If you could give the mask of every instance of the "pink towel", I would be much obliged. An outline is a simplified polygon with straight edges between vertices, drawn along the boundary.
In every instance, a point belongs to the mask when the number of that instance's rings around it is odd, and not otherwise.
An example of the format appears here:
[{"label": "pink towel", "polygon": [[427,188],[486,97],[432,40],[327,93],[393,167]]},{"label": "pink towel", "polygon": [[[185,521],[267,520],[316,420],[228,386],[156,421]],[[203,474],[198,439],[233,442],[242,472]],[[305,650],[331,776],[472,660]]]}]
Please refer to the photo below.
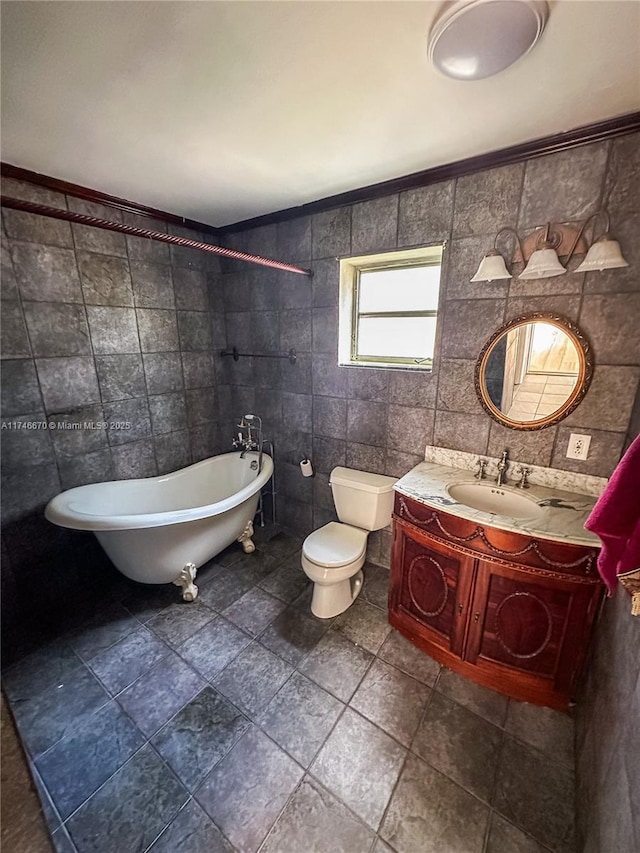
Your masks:
[{"label": "pink towel", "polygon": [[585,528],[597,534],[601,540],[602,547],[598,560],[598,570],[611,595],[617,584],[617,575],[640,568],[640,434],[632,443],[614,471],[608,483],[585,523]]}]

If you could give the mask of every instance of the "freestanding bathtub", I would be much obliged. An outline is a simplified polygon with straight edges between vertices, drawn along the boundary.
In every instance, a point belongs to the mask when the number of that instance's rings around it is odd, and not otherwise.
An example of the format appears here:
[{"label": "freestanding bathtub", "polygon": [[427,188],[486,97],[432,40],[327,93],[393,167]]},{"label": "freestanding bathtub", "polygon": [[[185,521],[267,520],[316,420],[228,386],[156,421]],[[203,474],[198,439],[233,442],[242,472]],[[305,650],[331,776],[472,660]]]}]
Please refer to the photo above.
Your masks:
[{"label": "freestanding bathtub", "polygon": [[262,470],[258,472],[258,454],[234,452],[210,458],[170,474],[150,478],[107,482],[77,487],[61,493],[50,501],[45,510],[45,516],[50,522],[66,528],[93,531],[101,545],[117,568],[126,576],[141,583],[158,584],[171,582],[182,587],[184,600],[193,601],[199,591],[193,582],[198,568],[237,539],[247,553],[254,550],[252,521],[256,512],[261,488],[267,483],[273,472],[273,461],[267,454],[262,455]]}]

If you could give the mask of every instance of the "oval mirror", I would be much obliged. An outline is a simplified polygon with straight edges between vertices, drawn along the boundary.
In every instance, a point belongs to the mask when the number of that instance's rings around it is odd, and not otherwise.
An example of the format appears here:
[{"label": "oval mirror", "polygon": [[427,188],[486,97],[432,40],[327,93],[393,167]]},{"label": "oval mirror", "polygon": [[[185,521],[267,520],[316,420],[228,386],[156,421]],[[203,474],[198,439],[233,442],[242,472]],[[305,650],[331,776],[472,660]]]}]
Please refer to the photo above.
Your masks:
[{"label": "oval mirror", "polygon": [[591,348],[579,329],[563,318],[551,314],[533,313],[511,320],[496,331],[483,347],[476,365],[475,380],[476,392],[482,405],[492,418],[505,426],[515,429],[532,430],[544,428],[560,421],[576,408],[588,389],[593,371]]}]

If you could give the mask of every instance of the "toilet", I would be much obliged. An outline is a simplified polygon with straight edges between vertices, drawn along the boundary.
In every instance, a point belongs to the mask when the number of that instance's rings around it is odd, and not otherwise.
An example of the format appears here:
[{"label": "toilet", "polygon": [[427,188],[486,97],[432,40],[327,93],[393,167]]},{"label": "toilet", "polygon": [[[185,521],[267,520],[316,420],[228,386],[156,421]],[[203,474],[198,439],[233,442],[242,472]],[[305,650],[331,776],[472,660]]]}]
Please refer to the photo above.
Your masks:
[{"label": "toilet", "polygon": [[330,522],[309,535],[303,543],[301,561],[304,572],[314,583],[311,609],[314,615],[320,618],[331,618],[345,611],[353,602],[362,588],[363,576],[361,569],[365,561],[368,533],[385,527],[391,522],[395,478],[337,466],[330,474],[330,484],[339,522]]}]

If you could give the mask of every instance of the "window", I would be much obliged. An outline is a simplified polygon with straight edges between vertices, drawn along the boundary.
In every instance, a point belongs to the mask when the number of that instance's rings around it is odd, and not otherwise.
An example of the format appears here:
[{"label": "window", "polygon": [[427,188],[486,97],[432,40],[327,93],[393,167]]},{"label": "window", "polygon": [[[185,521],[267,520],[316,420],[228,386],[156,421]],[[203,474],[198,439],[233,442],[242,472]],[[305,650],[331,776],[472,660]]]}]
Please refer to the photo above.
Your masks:
[{"label": "window", "polygon": [[430,370],[432,366],[435,342],[443,244],[434,246],[367,256],[344,258],[340,262],[339,362],[345,365],[396,367]]}]

